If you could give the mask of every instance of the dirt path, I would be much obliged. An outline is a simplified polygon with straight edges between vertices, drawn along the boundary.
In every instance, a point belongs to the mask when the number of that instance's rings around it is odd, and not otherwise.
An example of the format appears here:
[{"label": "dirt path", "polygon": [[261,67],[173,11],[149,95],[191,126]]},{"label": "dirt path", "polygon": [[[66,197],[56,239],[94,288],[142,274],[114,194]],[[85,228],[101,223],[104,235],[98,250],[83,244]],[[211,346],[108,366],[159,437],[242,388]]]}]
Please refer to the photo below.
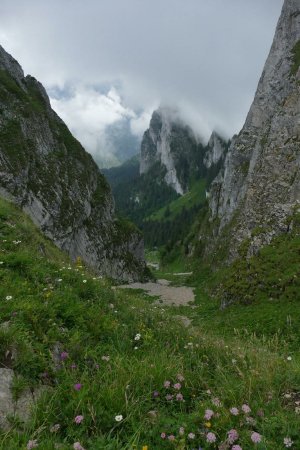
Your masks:
[{"label": "dirt path", "polygon": [[142,289],[146,291],[151,296],[157,296],[161,298],[157,303],[169,306],[187,306],[194,301],[194,295],[193,288],[182,286],[179,287],[175,286],[169,286],[170,281],[166,280],[157,280],[156,284],[152,282],[144,283],[131,283],[133,284],[119,286],[119,288]]}]

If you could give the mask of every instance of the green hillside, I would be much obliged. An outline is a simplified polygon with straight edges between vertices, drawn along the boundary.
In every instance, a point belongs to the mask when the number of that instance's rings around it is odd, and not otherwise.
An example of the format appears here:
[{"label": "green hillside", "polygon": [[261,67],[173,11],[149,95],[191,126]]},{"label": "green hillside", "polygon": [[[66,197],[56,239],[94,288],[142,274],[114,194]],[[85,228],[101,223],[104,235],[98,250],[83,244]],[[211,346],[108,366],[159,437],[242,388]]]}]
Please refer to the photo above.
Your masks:
[{"label": "green hillside", "polygon": [[[80,260],[74,265],[41,234],[24,214],[4,200],[0,200],[0,366],[14,370],[13,395],[17,400],[25,389],[43,385],[48,388],[33,411],[31,420],[26,425],[16,417],[10,417],[11,428],[0,433],[0,449],[30,449],[35,444],[43,450],[82,448],[90,450],[172,449],[214,448],[227,440],[229,430],[235,429],[240,437],[235,441],[245,450],[254,448],[251,438],[255,432],[262,436],[262,442],[255,449],[283,449],[283,439],[290,436],[296,448],[300,447],[299,430],[300,354],[292,338],[294,327],[287,327],[284,336],[274,335],[274,327],[265,327],[266,315],[279,324],[286,312],[285,297],[280,297],[265,306],[260,298],[260,314],[254,314],[254,309],[237,304],[222,313],[206,289],[216,289],[217,282],[202,271],[203,285],[197,284],[197,309],[157,307],[150,298],[138,291],[116,290],[108,280],[98,278],[83,267]],[[177,319],[178,313],[194,318],[194,328],[185,329]],[[292,323],[297,325],[299,303],[294,295]],[[259,338],[252,335],[254,319],[262,329]],[[240,334],[234,329],[239,322],[244,332]],[[283,273],[285,291],[291,289]],[[280,249],[277,262],[284,256]],[[233,313],[230,326],[229,311]],[[291,246],[297,251],[296,241]],[[246,324],[252,313],[253,320]]]}]

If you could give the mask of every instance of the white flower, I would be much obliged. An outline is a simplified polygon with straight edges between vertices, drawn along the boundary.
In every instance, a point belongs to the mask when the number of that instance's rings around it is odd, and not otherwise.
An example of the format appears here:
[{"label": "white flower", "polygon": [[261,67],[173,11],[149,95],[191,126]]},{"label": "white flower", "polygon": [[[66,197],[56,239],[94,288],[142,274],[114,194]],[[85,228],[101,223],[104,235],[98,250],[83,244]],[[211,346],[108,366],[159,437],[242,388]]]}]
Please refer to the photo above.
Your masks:
[{"label": "white flower", "polygon": [[139,341],[141,338],[141,334],[137,333],[134,339],[135,341]]},{"label": "white flower", "polygon": [[88,281],[85,279],[84,278],[83,283],[86,283]]},{"label": "white flower", "polygon": [[116,421],[119,422],[123,420],[123,416],[121,415],[116,415],[115,418]]},{"label": "white flower", "polygon": [[291,361],[292,359],[291,355],[290,357],[289,355],[287,358],[288,361]]},{"label": "white flower", "polygon": [[134,346],[134,350],[137,350],[138,349],[137,345],[135,348]]},{"label": "white flower", "polygon": [[59,279],[56,281],[61,282],[62,282],[62,279]]},{"label": "white flower", "polygon": [[104,361],[109,361],[110,360],[110,356],[107,355],[106,357],[105,355],[100,358]]},{"label": "white flower", "polygon": [[0,265],[4,264],[4,262],[2,261],[0,261]]},{"label": "white flower", "polygon": [[293,443],[294,442],[290,439],[292,438],[287,437],[285,438],[284,439],[284,444],[286,448],[288,448],[292,447]]},{"label": "white flower", "polygon": [[13,296],[9,295],[7,296],[6,297],[7,302],[8,301],[12,299],[12,297]]}]

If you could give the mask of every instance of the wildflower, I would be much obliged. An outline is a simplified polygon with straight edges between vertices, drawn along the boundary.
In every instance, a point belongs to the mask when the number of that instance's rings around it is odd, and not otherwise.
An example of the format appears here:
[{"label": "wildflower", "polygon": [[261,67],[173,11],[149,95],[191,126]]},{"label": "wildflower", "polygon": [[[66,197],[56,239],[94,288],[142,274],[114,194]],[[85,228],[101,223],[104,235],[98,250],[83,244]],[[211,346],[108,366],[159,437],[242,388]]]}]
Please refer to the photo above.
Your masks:
[{"label": "wildflower", "polygon": [[246,416],[246,422],[247,424],[255,426],[256,424],[256,420],[252,417],[248,416],[247,418]]},{"label": "wildflower", "polygon": [[214,411],[209,409],[208,408],[205,412],[204,419],[208,421],[211,419],[214,414]]},{"label": "wildflower", "polygon": [[170,394],[167,394],[165,398],[166,398],[167,402],[168,401],[172,400],[174,396]]},{"label": "wildflower", "polygon": [[296,414],[300,414],[300,407],[298,406],[296,407],[295,408],[295,412]]},{"label": "wildflower", "polygon": [[53,425],[51,428],[50,426],[50,431],[51,433],[55,433],[59,431],[60,427],[60,424],[57,424]]},{"label": "wildflower", "polygon": [[253,443],[260,443],[262,439],[262,437],[259,433],[255,432],[254,431],[251,435],[251,439]]},{"label": "wildflower", "polygon": [[139,341],[141,338],[141,334],[139,333],[137,333],[134,338],[135,341]]},{"label": "wildflower", "polygon": [[232,359],[232,364],[236,364],[237,360],[236,359]]},{"label": "wildflower", "polygon": [[238,430],[232,429],[227,433],[228,437],[228,440],[230,444],[233,444],[237,439],[238,441],[239,436],[238,432],[236,431]]},{"label": "wildflower", "polygon": [[62,279],[61,278],[56,281],[61,282],[62,282]]},{"label": "wildflower", "polygon": [[66,360],[68,358],[69,354],[65,351],[63,351],[60,355],[60,359],[62,360]]},{"label": "wildflower", "polygon": [[146,446],[148,445],[144,446],[143,445],[142,450],[148,450],[148,446]]},{"label": "wildflower", "polygon": [[83,283],[86,283],[88,281],[85,279],[84,278]]},{"label": "wildflower", "polygon": [[78,366],[74,363],[72,363],[70,367],[72,368],[70,369],[76,369],[77,367]]},{"label": "wildflower", "polygon": [[170,386],[171,384],[171,382],[167,380],[167,381],[164,382],[164,386],[167,390]]},{"label": "wildflower", "polygon": [[180,383],[176,383],[173,385],[174,389],[179,390],[181,389],[181,384]]},{"label": "wildflower", "polygon": [[193,440],[195,438],[195,434],[193,433],[189,433],[188,436],[189,439]]},{"label": "wildflower", "polygon": [[77,383],[74,385],[74,389],[78,391],[82,388],[82,384],[81,383]]},{"label": "wildflower", "polygon": [[209,432],[206,437],[206,441],[209,443],[213,443],[216,442],[216,435],[214,433],[210,432]]},{"label": "wildflower", "polygon": [[234,445],[232,448],[232,450],[242,450],[242,447],[238,445]]},{"label": "wildflower", "polygon": [[179,392],[176,396],[176,400],[179,401],[183,401],[184,399],[182,394],[180,393]]},{"label": "wildflower", "polygon": [[103,361],[107,361],[107,363],[110,359],[110,356],[104,356],[106,355],[102,356],[101,358]]},{"label": "wildflower", "polygon": [[159,397],[159,392],[158,391],[154,391],[152,395],[153,395],[154,399],[155,398]]},{"label": "wildflower", "polygon": [[123,416],[121,415],[116,415],[115,418],[116,421],[119,422],[123,420]]},{"label": "wildflower", "polygon": [[74,420],[76,424],[80,424],[84,419],[84,416],[83,415],[80,415],[76,416]]},{"label": "wildflower", "polygon": [[294,442],[290,439],[292,438],[286,437],[284,439],[284,444],[286,448],[288,448],[292,447],[293,443]]},{"label": "wildflower", "polygon": [[182,427],[180,427],[179,431],[179,435],[182,435],[180,436],[184,435],[185,429]]},{"label": "wildflower", "polygon": [[11,295],[7,295],[6,298],[7,302],[8,301],[12,299],[12,296]]},{"label": "wildflower", "polygon": [[134,350],[138,350],[138,346],[136,346],[135,345]]},{"label": "wildflower", "polygon": [[233,406],[230,410],[231,414],[235,416],[239,415],[239,411],[238,408],[234,407]]},{"label": "wildflower", "polygon": [[220,398],[216,398],[212,399],[212,401],[213,405],[217,407],[221,407],[222,405],[220,400],[218,399]]},{"label": "wildflower", "polygon": [[260,417],[264,417],[264,411],[261,409],[260,408],[257,412],[257,415]]},{"label": "wildflower", "polygon": [[37,448],[38,446],[37,440],[29,440],[27,444],[27,449],[30,450],[34,448]]},{"label": "wildflower", "polygon": [[241,408],[244,413],[247,414],[251,412],[251,407],[250,409],[249,405],[245,404],[243,404]]},{"label": "wildflower", "polygon": [[291,355],[290,357],[289,355],[287,358],[287,361],[291,361],[292,359]]},{"label": "wildflower", "polygon": [[169,435],[168,438],[168,440],[173,441],[175,440],[175,436],[173,435]]},{"label": "wildflower", "polygon": [[166,433],[162,432],[160,436],[161,436],[162,439],[166,439]]},{"label": "wildflower", "polygon": [[211,421],[210,423],[209,421],[205,423],[205,427],[207,428],[211,428]]},{"label": "wildflower", "polygon": [[81,445],[79,442],[75,442],[73,445],[74,450],[85,450]]},{"label": "wildflower", "polygon": [[4,262],[2,261],[0,261],[0,265],[4,264]]},{"label": "wildflower", "polygon": [[181,374],[177,374],[177,379],[179,382],[183,382],[184,380],[184,376]]}]

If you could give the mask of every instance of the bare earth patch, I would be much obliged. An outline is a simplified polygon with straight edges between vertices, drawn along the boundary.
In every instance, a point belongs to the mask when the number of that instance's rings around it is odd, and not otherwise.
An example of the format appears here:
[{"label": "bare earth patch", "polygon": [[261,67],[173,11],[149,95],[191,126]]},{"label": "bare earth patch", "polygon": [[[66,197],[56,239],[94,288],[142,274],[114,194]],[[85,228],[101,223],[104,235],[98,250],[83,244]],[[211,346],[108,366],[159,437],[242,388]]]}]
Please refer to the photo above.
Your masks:
[{"label": "bare earth patch", "polygon": [[131,283],[133,284],[118,286],[121,288],[140,289],[144,290],[151,296],[160,297],[159,303],[168,306],[187,306],[194,301],[194,295],[193,288],[182,286],[178,287],[174,286],[169,286],[169,280],[157,280],[157,283],[152,282],[142,283]]}]

